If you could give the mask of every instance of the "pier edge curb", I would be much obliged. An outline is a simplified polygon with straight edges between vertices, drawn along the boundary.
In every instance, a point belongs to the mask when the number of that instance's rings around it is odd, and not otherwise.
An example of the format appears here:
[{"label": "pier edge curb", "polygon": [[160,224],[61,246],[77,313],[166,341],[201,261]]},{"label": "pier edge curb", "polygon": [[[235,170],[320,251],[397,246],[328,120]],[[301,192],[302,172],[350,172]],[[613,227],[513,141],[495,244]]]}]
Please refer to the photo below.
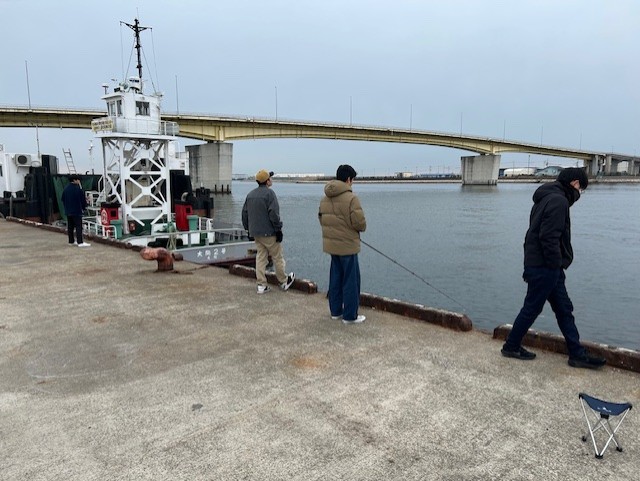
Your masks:
[{"label": "pier edge curb", "polygon": [[[581,341],[581,344],[593,354],[604,357],[607,361],[607,366],[616,367],[627,370],[640,373],[640,351],[587,341]],[[541,331],[532,330],[530,329],[524,338],[522,344],[528,347],[536,348],[552,352],[563,354],[568,354],[564,337],[560,335]],[[505,340],[512,328],[512,324],[505,324],[494,328],[492,339]]]},{"label": "pier edge curb", "polygon": [[[472,322],[466,315],[450,311],[431,308],[418,304],[414,304],[398,300],[366,293],[360,293],[360,305],[374,309],[392,313],[455,330],[464,332],[472,330]],[[317,283],[304,279],[296,279],[291,287],[310,294],[318,292]],[[229,266],[229,274],[255,279],[255,269],[251,267],[236,265]],[[278,281],[273,273],[267,273],[268,283],[277,285]]]},{"label": "pier edge curb", "polygon": [[[465,332],[474,329],[471,320],[463,314],[431,308],[420,305],[374,295],[362,292],[360,300],[363,306],[385,311],[459,331]],[[593,353],[605,358],[609,366],[640,373],[640,351],[587,341],[581,343]],[[561,354],[567,354],[566,345],[562,336],[542,331],[529,330],[523,340],[523,345]],[[66,234],[65,228],[9,216],[3,220],[40,228],[46,230]],[[115,247],[140,251],[143,247],[135,246],[112,239],[104,239],[90,234],[86,237],[97,242]],[[297,278],[291,287],[310,294],[317,293],[317,284],[311,281]],[[243,277],[255,278],[255,269],[235,264],[229,267],[229,273]],[[492,337],[497,340],[505,340],[512,327],[509,323],[497,327],[493,330]],[[267,273],[268,282],[277,286],[278,282],[273,273]]]},{"label": "pier edge curb", "polygon": [[464,314],[445,310],[427,307],[423,305],[410,303],[404,301],[366,293],[361,293],[360,298],[361,305],[375,309],[397,314],[406,317],[437,325],[457,331],[466,332],[470,331],[474,328],[471,319]]},{"label": "pier edge curb", "polygon": [[[310,294],[314,294],[318,292],[316,283],[309,280],[296,278],[290,288],[295,289]],[[229,273],[235,275],[242,277],[256,279],[255,268],[241,265],[239,264],[232,264],[229,268]],[[266,273],[268,284],[280,285],[274,273],[268,272]]]}]

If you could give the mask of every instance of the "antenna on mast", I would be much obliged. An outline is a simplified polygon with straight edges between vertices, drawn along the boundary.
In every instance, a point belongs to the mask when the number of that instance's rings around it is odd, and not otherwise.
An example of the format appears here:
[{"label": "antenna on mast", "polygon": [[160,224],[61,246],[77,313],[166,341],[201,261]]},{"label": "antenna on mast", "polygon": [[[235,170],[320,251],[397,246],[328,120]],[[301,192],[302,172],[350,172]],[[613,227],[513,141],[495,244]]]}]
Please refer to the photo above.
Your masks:
[{"label": "antenna on mast", "polygon": [[[28,98],[29,107],[29,111],[31,111],[31,103],[30,92],[29,79],[28,64],[26,60],[25,59],[25,64],[26,78]],[[38,128],[37,121],[35,124],[36,141],[37,147],[37,155],[39,160],[41,161],[41,156],[39,140]]]},{"label": "antenna on mast", "polygon": [[133,30],[136,42],[135,46],[137,54],[137,60],[138,62],[137,67],[140,80],[142,83],[142,72],[141,53],[140,32],[150,28],[151,27],[146,27],[140,26],[139,21],[135,17],[133,25],[121,21],[121,23],[127,26]]}]

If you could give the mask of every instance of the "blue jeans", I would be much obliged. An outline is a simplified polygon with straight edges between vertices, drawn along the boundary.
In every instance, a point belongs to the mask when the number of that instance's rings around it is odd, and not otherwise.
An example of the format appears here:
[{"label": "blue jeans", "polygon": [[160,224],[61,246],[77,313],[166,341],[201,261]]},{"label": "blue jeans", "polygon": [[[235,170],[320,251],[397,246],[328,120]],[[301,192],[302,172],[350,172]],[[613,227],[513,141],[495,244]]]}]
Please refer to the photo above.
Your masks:
[{"label": "blue jeans", "polygon": [[360,290],[360,273],[358,259],[358,254],[341,256],[337,255],[331,255],[330,279],[329,286],[328,295],[330,311],[332,316],[338,316],[342,315],[344,320],[355,320],[358,314]]},{"label": "blue jeans", "polygon": [[586,351],[580,344],[578,332],[573,314],[573,305],[565,288],[565,274],[562,268],[554,269],[543,267],[525,267],[523,277],[528,286],[524,304],[514,322],[513,327],[504,345],[506,350],[516,350],[520,348],[522,339],[543,309],[545,302],[549,302],[555,314],[558,325],[564,337],[570,357],[579,357]]}]

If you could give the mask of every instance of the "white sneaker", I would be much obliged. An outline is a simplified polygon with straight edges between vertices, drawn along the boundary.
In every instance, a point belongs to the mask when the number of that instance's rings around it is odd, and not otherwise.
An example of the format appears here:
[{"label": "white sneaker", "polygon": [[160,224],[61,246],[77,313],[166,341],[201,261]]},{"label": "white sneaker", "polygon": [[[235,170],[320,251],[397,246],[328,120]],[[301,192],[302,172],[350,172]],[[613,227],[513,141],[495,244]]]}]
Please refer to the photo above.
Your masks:
[{"label": "white sneaker", "polygon": [[285,282],[280,285],[281,289],[285,291],[286,291],[290,288],[293,283],[295,279],[295,275],[294,272],[292,272],[288,274],[287,279]]},{"label": "white sneaker", "polygon": [[269,286],[267,285],[258,285],[257,288],[257,294],[263,294],[271,290]]},{"label": "white sneaker", "polygon": [[84,242],[79,244],[78,243],[78,247],[89,247],[91,244]]},{"label": "white sneaker", "polygon": [[344,319],[342,320],[343,324],[349,325],[351,324],[355,324],[362,323],[365,321],[366,317],[363,315],[358,315],[356,319],[352,320],[348,320]]},{"label": "white sneaker", "polygon": [[344,317],[342,315],[334,316],[332,314],[331,319],[334,320],[340,320]]},{"label": "white sneaker", "polygon": [[72,242],[71,244],[71,242],[67,244],[70,246],[76,246],[78,245],[76,241]]}]

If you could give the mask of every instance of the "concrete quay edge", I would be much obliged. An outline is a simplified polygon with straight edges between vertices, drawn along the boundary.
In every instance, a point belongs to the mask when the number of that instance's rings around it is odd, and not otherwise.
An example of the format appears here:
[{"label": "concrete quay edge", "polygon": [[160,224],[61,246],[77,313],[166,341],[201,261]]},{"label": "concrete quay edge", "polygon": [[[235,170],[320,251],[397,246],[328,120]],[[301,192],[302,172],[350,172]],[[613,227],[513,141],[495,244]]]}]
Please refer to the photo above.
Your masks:
[{"label": "concrete quay edge", "polygon": [[[114,247],[136,251],[142,251],[143,247],[134,245],[111,238],[106,238],[89,233],[84,233],[82,238]],[[7,217],[5,221],[13,222],[54,232],[61,233],[66,235],[67,231],[65,227],[42,223],[25,219],[14,217]]]},{"label": "concrete quay edge", "polygon": [[[446,310],[431,308],[423,305],[410,303],[399,300],[367,293],[360,293],[360,305],[378,310],[392,313],[448,328],[457,331],[465,332],[472,330],[472,322],[466,315]],[[290,287],[310,294],[318,292],[317,283],[304,279],[296,279]],[[255,269],[251,267],[238,265],[231,265],[228,271],[232,274],[255,279]],[[279,284],[274,273],[267,273],[267,279],[270,284]]]},{"label": "concrete quay edge", "polygon": [[[640,372],[640,351],[587,341],[581,341],[581,344],[593,354],[601,356],[605,358],[609,366],[616,367],[635,372]],[[568,353],[564,339],[561,335],[530,329],[524,338],[522,344],[526,346],[566,355]],[[512,328],[512,324],[504,324],[495,328],[492,335],[493,339],[505,340]]]},{"label": "concrete quay edge", "polygon": [[[318,292],[317,285],[315,282],[309,280],[296,278],[290,288],[309,294],[314,294]],[[229,273],[240,277],[256,279],[255,268],[236,264],[229,266]],[[279,283],[274,273],[270,272],[266,272],[268,284],[278,285]]]},{"label": "concrete quay edge", "polygon": [[[472,321],[464,314],[432,308],[416,304],[367,293],[362,293],[360,302],[364,306],[419,320],[461,332],[471,331],[473,327]],[[588,341],[582,341],[583,345],[592,352],[605,358],[610,366],[640,373],[640,351]],[[566,346],[562,337],[556,334],[530,329],[522,342],[526,346],[560,354],[567,354]],[[64,228],[23,219],[13,217],[9,217],[5,220],[60,233],[67,233]],[[88,238],[103,244],[115,247],[140,251],[142,247],[136,246],[113,239],[106,239],[99,236],[88,234]],[[296,279],[291,288],[310,294],[318,293],[317,284],[311,280],[301,279]],[[232,274],[248,278],[255,278],[255,269],[250,267],[238,265],[230,265],[228,271]],[[511,324],[504,324],[496,327],[490,335],[495,339],[504,341],[511,329]],[[278,281],[273,273],[267,273],[267,279],[270,284],[278,285]],[[481,329],[479,332],[488,333]]]},{"label": "concrete quay edge", "polygon": [[471,319],[464,314],[446,310],[433,308],[419,304],[415,304],[399,300],[367,293],[361,293],[360,300],[361,305],[375,309],[392,313],[402,316],[441,326],[455,331],[466,332],[471,331],[473,327]]}]

